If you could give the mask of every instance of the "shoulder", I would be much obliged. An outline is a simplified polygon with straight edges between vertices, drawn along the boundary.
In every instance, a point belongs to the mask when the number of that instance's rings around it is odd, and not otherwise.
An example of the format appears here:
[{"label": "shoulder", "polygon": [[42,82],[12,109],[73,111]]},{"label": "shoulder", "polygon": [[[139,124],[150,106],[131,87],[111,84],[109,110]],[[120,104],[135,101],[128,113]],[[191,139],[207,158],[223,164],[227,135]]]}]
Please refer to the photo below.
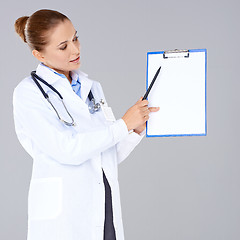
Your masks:
[{"label": "shoulder", "polygon": [[100,83],[100,82],[93,80],[92,79],[93,83],[93,86],[102,91],[102,87]]},{"label": "shoulder", "polygon": [[89,78],[87,76],[88,81],[90,81],[92,85],[92,88],[97,90],[98,91],[102,93],[103,91],[102,86],[100,82]]},{"label": "shoulder", "polygon": [[32,102],[40,96],[39,93],[39,91],[36,86],[31,77],[30,75],[19,82],[17,86],[14,88],[13,95],[13,104],[22,103],[26,101],[30,101]]},{"label": "shoulder", "polygon": [[16,87],[14,89],[14,95],[23,94],[25,94],[27,92],[31,92],[34,88],[34,84],[32,83],[34,83],[30,76],[27,77],[20,81]]}]

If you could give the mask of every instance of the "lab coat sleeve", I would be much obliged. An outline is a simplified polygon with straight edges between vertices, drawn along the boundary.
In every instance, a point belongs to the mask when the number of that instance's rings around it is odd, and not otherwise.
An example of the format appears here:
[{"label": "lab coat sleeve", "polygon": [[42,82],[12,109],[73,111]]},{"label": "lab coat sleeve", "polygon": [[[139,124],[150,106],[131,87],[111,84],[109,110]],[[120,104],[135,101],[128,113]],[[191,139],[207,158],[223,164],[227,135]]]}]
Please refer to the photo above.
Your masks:
[{"label": "lab coat sleeve", "polygon": [[[70,130],[73,127],[62,127],[62,123],[57,119],[55,113],[48,108],[43,97],[30,86],[28,90],[24,85],[24,90],[20,87],[15,88],[13,95],[13,108],[15,127],[18,138],[23,147],[31,145],[38,150],[43,153],[62,164],[79,165],[98,154],[115,145],[128,135],[128,130],[124,121],[120,119],[111,125],[100,128],[93,129],[92,131],[80,132]],[[30,149],[27,153],[35,152]],[[31,141],[30,145],[24,141]]]},{"label": "lab coat sleeve", "polygon": [[[116,144],[117,154],[118,158],[118,164],[119,164],[129,156],[129,155],[137,145],[138,145],[145,135],[146,131],[144,130],[142,133],[138,134],[134,132],[129,133],[129,134]],[[104,95],[103,90],[99,82],[99,86],[101,93],[102,97],[106,103],[107,103],[106,99]]]},{"label": "lab coat sleeve", "polygon": [[128,134],[128,136],[127,136],[117,144],[118,161],[118,165],[119,164],[129,156],[129,155],[137,145],[138,145],[145,135],[145,129],[142,133],[138,134],[134,132]]}]

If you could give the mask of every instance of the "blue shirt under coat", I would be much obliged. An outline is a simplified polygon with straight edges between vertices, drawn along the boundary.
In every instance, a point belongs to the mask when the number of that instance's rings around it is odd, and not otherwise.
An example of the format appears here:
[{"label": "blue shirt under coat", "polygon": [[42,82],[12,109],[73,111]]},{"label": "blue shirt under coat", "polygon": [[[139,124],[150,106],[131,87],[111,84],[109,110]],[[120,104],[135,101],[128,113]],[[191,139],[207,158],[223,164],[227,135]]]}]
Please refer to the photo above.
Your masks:
[{"label": "blue shirt under coat", "polygon": [[[74,72],[70,72],[72,80],[71,85],[72,88],[75,93],[81,98],[81,83],[79,77],[79,75],[78,74]],[[62,78],[66,78],[67,77],[63,74],[61,74],[57,72],[51,68],[50,68],[44,64],[42,62],[41,64],[49,69],[56,74],[62,77]]]}]

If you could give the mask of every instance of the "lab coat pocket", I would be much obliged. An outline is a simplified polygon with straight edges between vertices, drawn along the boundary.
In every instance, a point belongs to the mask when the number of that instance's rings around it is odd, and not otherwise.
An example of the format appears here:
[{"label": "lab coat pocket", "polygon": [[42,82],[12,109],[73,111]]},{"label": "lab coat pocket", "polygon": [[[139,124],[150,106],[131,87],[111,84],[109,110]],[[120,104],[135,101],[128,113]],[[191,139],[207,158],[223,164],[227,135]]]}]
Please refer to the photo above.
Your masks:
[{"label": "lab coat pocket", "polygon": [[39,220],[54,219],[58,217],[61,213],[62,211],[62,178],[56,177],[53,177],[49,178],[44,178],[32,179],[30,185],[28,199],[28,216],[29,220]]}]

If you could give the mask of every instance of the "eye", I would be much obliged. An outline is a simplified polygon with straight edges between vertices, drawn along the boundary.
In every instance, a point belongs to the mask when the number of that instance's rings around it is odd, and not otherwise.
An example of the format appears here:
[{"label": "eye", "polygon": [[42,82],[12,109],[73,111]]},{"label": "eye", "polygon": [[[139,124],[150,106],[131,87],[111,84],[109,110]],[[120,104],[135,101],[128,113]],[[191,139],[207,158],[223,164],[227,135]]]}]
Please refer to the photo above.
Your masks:
[{"label": "eye", "polygon": [[65,50],[67,47],[67,45],[63,46],[65,47],[60,48],[60,50]]},{"label": "eye", "polygon": [[79,37],[80,36],[75,36],[75,39],[74,37],[73,41],[77,41]]}]

